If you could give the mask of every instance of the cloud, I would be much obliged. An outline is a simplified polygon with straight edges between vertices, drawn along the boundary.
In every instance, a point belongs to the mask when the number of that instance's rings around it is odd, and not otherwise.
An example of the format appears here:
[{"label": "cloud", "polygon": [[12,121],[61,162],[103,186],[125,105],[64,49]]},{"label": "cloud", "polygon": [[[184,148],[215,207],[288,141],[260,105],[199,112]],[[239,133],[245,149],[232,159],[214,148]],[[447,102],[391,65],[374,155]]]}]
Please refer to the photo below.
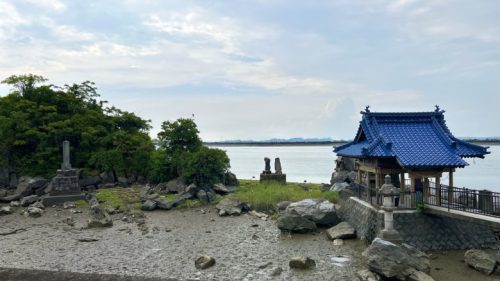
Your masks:
[{"label": "cloud", "polygon": [[5,39],[9,37],[14,35],[16,28],[21,25],[25,25],[29,23],[29,20],[21,16],[19,12],[17,11],[16,7],[9,3],[4,1],[0,1],[0,40]]},{"label": "cloud", "polygon": [[61,1],[57,0],[24,0],[27,2],[33,5],[39,6],[39,7],[58,12],[62,12],[62,11],[66,10],[66,5],[64,5]]}]

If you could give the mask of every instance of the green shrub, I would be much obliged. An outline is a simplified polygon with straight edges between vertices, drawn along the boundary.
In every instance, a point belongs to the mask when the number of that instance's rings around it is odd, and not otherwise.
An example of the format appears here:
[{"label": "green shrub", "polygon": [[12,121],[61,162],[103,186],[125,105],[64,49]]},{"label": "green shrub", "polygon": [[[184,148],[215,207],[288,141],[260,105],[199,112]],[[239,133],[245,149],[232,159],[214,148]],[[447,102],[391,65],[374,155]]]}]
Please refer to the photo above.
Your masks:
[{"label": "green shrub", "polygon": [[198,151],[186,155],[183,161],[182,170],[182,175],[187,184],[194,183],[201,187],[211,186],[216,183],[224,181],[224,174],[230,166],[228,157],[223,150],[205,147],[201,147]]},{"label": "green shrub", "polygon": [[[290,201],[294,202],[309,198],[316,199],[325,199],[335,203],[338,199],[338,195],[336,192],[326,191],[322,191],[319,185],[311,184],[300,185],[296,183],[288,183],[285,185],[275,182],[259,183],[258,181],[242,180],[240,186],[235,195],[237,198],[244,202],[250,203],[253,208],[260,211],[268,211],[276,209],[276,204],[282,201]],[[304,185],[307,189],[303,188]]]}]

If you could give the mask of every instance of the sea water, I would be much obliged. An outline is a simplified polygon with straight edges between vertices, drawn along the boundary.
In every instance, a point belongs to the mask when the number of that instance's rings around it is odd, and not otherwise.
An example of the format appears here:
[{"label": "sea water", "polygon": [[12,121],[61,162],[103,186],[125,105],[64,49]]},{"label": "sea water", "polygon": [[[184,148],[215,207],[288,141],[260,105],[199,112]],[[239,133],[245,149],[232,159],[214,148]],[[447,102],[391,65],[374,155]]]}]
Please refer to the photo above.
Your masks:
[{"label": "sea water", "polygon": [[[231,169],[240,179],[258,179],[260,174],[264,168],[264,157],[268,157],[272,160],[271,163],[272,170],[274,170],[274,158],[279,157],[281,161],[283,171],[287,176],[287,181],[296,182],[329,183],[332,173],[334,169],[336,156],[331,145],[287,145],[281,146],[270,145],[266,146],[215,146],[218,148],[225,150],[230,158]],[[500,146],[494,146],[489,147],[490,154],[487,154],[484,159],[474,158],[467,158],[465,159],[470,165],[463,168],[457,168],[454,177],[454,185],[457,187],[466,187],[472,189],[488,189],[493,191],[500,192]],[[448,181],[448,173],[444,173],[441,182],[446,185]]]}]

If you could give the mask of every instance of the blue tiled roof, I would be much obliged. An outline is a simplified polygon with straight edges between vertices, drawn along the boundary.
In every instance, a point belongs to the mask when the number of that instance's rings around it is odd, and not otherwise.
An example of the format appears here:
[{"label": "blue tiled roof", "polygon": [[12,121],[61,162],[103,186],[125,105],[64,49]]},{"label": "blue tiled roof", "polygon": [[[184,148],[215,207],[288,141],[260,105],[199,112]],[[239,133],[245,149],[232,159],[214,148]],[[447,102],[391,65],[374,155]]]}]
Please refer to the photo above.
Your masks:
[{"label": "blue tiled roof", "polygon": [[431,112],[398,113],[362,112],[362,119],[354,141],[334,149],[337,155],[358,158],[382,158],[395,157],[401,166],[406,168],[464,167],[469,164],[461,158],[468,157],[478,157],[482,158],[488,153],[487,148],[462,141],[453,136],[445,123],[444,116],[444,111],[438,110]]}]

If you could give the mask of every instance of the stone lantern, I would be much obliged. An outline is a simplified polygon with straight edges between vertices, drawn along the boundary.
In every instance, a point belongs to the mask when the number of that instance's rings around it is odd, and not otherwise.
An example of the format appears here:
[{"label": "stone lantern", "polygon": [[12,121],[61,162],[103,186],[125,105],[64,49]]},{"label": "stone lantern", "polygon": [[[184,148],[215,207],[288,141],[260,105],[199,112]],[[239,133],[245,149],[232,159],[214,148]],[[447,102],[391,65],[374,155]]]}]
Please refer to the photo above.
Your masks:
[{"label": "stone lantern", "polygon": [[402,242],[401,238],[398,231],[394,229],[394,224],[393,211],[396,209],[395,204],[395,199],[400,193],[399,189],[394,186],[391,182],[391,178],[388,174],[385,177],[385,182],[380,189],[380,193],[383,197],[383,205],[381,209],[384,211],[384,229],[380,231],[378,237],[383,239],[394,243],[398,243]]}]

